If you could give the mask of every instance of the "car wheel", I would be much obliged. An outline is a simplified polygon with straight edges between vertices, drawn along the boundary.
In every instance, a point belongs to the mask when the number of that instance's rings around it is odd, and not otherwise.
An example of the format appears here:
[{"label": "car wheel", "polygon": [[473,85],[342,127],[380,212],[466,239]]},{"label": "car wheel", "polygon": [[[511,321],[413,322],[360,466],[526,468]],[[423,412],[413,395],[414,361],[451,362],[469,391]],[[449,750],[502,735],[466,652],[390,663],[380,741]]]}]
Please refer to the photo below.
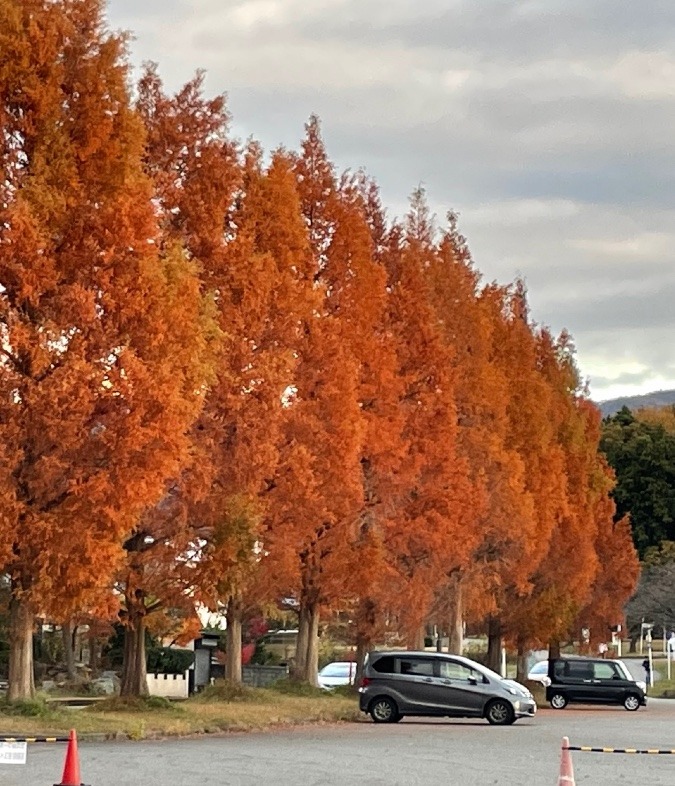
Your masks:
[{"label": "car wheel", "polygon": [[485,712],[485,716],[490,724],[495,725],[507,725],[512,724],[515,720],[515,714],[513,708],[510,703],[504,700],[498,699],[490,702],[487,706]]},{"label": "car wheel", "polygon": [[567,706],[568,702],[567,698],[564,694],[560,693],[555,693],[551,695],[550,704],[553,709],[563,709]]},{"label": "car wheel", "polygon": [[374,722],[379,723],[392,723],[397,722],[403,717],[399,714],[397,705],[390,697],[382,696],[374,699],[371,703],[369,708],[369,712]]},{"label": "car wheel", "polygon": [[635,694],[628,694],[625,698],[623,703],[626,710],[631,711],[636,711],[640,705],[640,701],[639,697]]}]

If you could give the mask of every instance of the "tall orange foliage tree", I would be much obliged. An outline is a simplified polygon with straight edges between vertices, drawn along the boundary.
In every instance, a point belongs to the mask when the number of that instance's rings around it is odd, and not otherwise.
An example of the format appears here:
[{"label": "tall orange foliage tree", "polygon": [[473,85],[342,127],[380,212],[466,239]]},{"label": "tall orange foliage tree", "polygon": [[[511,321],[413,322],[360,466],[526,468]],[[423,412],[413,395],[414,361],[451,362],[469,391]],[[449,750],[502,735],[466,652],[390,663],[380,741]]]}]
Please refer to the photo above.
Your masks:
[{"label": "tall orange foliage tree", "polygon": [[417,643],[433,602],[435,589],[451,569],[466,563],[477,534],[472,528],[471,509],[475,503],[476,490],[468,476],[468,466],[459,454],[455,378],[452,361],[453,351],[444,341],[434,306],[427,270],[434,252],[433,226],[421,191],[415,193],[405,229],[392,228],[384,261],[388,274],[389,305],[397,355],[397,372],[403,385],[398,403],[403,417],[402,442],[407,455],[402,468],[405,478],[395,500],[396,514],[387,533],[387,546],[398,577],[398,591],[391,600],[409,643]]},{"label": "tall orange foliage tree", "polygon": [[[105,32],[100,0],[2,0],[0,7],[0,106],[2,181],[0,185],[0,438],[4,453],[2,484],[3,569],[12,582],[9,699],[25,698],[33,692],[32,633],[35,613],[76,611],[86,593],[95,591],[121,560],[123,541],[144,509],[158,501],[166,480],[177,472],[186,447],[185,432],[202,405],[205,345],[198,319],[202,306],[193,265],[176,249],[160,250],[150,185],[142,171],[143,128],[130,105],[123,38]],[[176,325],[175,310],[180,308],[185,318]]]},{"label": "tall orange foliage tree", "polygon": [[[332,602],[335,610],[349,610],[355,621],[359,652],[363,652],[372,633],[375,585],[382,579],[385,567],[382,540],[383,525],[401,466],[401,430],[403,421],[398,404],[400,383],[396,373],[397,361],[392,334],[388,327],[388,298],[386,290],[386,271],[377,258],[384,239],[385,225],[375,185],[360,173],[346,173],[338,178],[326,153],[317,118],[312,117],[306,127],[306,135],[295,166],[298,188],[317,272],[316,279],[324,286],[323,312],[332,317],[340,336],[341,350],[353,365],[356,376],[355,396],[358,408],[354,418],[361,433],[358,457],[362,491],[359,512],[350,511],[348,520],[341,522],[344,544],[352,544],[353,554],[343,550],[341,561],[356,567],[349,571],[344,570],[334,588]],[[324,607],[330,611],[329,596],[324,592]]]},{"label": "tall orange foliage tree", "polygon": [[206,495],[199,514],[211,518],[219,516],[218,495],[245,495],[251,504],[250,537],[259,540],[258,549],[249,548],[248,559],[231,560],[231,545],[222,540],[207,549],[207,569],[218,592],[228,603],[228,676],[235,682],[241,678],[241,617],[246,607],[274,599],[278,572],[266,568],[275,537],[269,527],[271,501],[277,490],[276,474],[285,437],[288,406],[301,356],[298,348],[313,317],[315,302],[313,271],[290,160],[281,151],[274,155],[268,167],[263,167],[260,152],[254,145],[246,155],[242,191],[233,220],[237,235],[227,252],[227,277],[223,280],[221,312],[225,331],[232,337],[218,383],[208,399],[203,432],[210,440],[206,456],[207,466],[211,468],[213,494]]},{"label": "tall orange foliage tree", "polygon": [[431,282],[434,304],[445,343],[451,348],[455,383],[459,450],[469,469],[477,493],[470,511],[472,528],[477,538],[469,564],[455,567],[439,589],[435,615],[439,628],[448,630],[450,651],[461,652],[463,623],[466,616],[483,617],[499,608],[503,588],[512,576],[521,577],[522,561],[531,532],[533,515],[531,500],[525,489],[523,462],[511,446],[508,439],[510,393],[507,375],[495,360],[495,333],[504,321],[504,292],[499,288],[488,288],[481,293],[479,273],[474,268],[465,240],[458,232],[456,217],[451,214],[445,232],[427,270]]}]

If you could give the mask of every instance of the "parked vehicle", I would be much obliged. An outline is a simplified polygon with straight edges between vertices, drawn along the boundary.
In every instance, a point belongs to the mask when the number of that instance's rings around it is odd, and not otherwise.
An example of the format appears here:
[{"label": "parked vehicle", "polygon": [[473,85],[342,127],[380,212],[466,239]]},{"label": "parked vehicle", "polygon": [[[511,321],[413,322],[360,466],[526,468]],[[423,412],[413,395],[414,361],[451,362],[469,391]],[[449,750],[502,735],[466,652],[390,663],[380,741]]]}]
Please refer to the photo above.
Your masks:
[{"label": "parked vehicle", "polygon": [[491,724],[501,725],[510,724],[523,717],[533,717],[537,711],[536,703],[528,689],[514,681],[506,679],[480,664],[467,658],[442,653],[399,651],[373,651],[365,659],[363,675],[359,689],[361,711],[369,714],[376,723],[398,722],[405,716],[483,717]]},{"label": "parked vehicle", "polygon": [[646,704],[646,683],[635,681],[623,662],[618,660],[567,657],[549,661],[548,675],[552,683],[546,688],[546,698],[554,709],[564,709],[569,702],[599,704],[622,704],[626,710],[633,711]]},{"label": "parked vehicle", "polygon": [[548,660],[540,661],[534,664],[528,673],[527,680],[538,682],[545,686],[550,685],[550,679],[548,676]]},{"label": "parked vehicle", "polygon": [[338,686],[353,684],[356,672],[356,662],[334,662],[327,665],[319,671],[318,676],[319,687],[326,689],[331,689]]}]

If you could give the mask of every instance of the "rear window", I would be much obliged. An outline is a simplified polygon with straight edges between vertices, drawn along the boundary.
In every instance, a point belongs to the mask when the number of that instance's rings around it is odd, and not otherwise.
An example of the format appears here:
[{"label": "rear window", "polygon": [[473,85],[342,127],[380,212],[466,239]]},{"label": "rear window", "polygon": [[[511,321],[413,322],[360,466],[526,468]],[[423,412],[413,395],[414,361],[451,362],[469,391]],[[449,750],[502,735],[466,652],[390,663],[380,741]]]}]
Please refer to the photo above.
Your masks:
[{"label": "rear window", "polygon": [[400,658],[400,674],[419,676],[434,676],[434,669],[433,662],[429,660],[414,658]]},{"label": "rear window", "polygon": [[372,664],[372,667],[376,672],[390,674],[395,673],[395,659],[390,656],[386,656],[378,659]]},{"label": "rear window", "polygon": [[547,662],[543,661],[535,664],[530,671],[530,673],[539,674],[546,674],[548,670],[548,666]]},{"label": "rear window", "polygon": [[592,662],[579,661],[573,660],[562,660],[555,663],[554,671],[556,678],[589,679],[593,679],[594,671]]}]

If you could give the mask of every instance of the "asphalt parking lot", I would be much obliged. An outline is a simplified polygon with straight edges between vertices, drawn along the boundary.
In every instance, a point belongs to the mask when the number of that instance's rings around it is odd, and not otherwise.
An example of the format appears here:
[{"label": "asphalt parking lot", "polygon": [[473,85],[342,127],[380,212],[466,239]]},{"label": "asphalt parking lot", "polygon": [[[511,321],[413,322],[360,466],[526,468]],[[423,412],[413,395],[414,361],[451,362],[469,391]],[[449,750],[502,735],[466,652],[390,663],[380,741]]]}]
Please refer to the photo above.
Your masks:
[{"label": "asphalt parking lot", "polygon": [[[206,786],[233,784],[240,786],[315,786],[449,784],[460,786],[484,786],[488,784],[545,786],[557,784],[561,739],[568,735],[572,745],[603,747],[675,748],[675,701],[653,700],[648,707],[632,714],[619,707],[578,707],[556,712],[543,707],[535,719],[522,720],[510,727],[493,727],[482,721],[405,719],[398,725],[376,725],[369,722],[331,726],[301,727],[289,730],[196,739],[134,743],[80,744],[81,780],[90,786]],[[643,783],[658,786],[675,785],[675,755],[634,755],[573,753],[576,783],[599,785]],[[4,766],[0,772],[2,786],[50,786],[60,781],[65,747],[46,744],[30,748],[27,766]]]}]

